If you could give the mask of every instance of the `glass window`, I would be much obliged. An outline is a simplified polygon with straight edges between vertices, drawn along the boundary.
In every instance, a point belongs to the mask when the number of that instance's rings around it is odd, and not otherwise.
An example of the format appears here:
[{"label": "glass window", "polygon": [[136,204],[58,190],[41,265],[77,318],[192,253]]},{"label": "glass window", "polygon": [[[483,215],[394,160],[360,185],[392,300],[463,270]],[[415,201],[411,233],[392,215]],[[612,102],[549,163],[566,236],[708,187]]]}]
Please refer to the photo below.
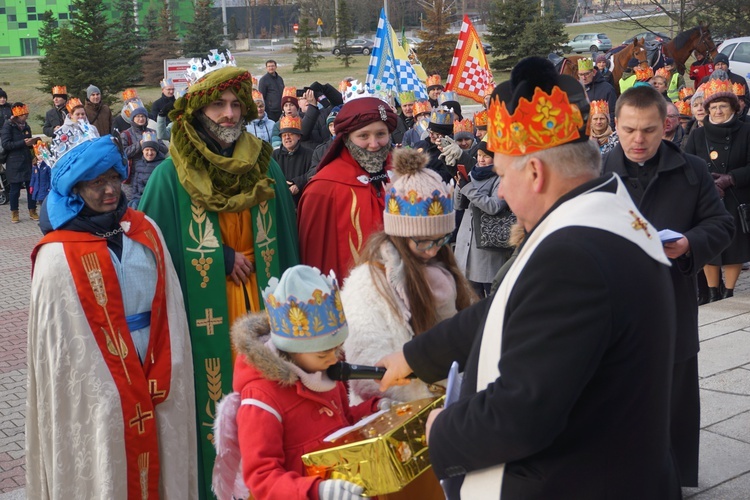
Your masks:
[{"label": "glass window", "polygon": [[66,13],[60,13],[59,15],[58,13],[58,18],[61,19],[68,19],[68,14]]},{"label": "glass window", "polygon": [[13,14],[9,14],[8,17],[8,22],[16,22],[17,20],[17,16]]},{"label": "glass window", "polygon": [[737,44],[731,44],[726,46],[721,50],[722,55],[723,54],[724,54],[728,56],[732,51],[736,45]]},{"label": "glass window", "polygon": [[25,22],[20,22],[22,23],[18,23],[18,28],[21,29],[26,29],[27,27],[27,23]]}]

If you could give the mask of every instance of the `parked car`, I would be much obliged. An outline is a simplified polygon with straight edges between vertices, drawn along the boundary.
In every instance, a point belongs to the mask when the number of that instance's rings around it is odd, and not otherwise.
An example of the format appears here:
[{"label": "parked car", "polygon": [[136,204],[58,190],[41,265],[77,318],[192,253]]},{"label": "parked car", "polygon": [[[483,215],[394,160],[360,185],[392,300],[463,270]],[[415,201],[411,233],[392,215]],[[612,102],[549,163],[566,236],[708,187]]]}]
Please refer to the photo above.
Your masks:
[{"label": "parked car", "polygon": [[732,73],[742,76],[750,85],[750,37],[741,37],[739,38],[731,38],[726,40],[718,47],[718,51],[723,54],[727,55],[729,62],[729,67]]},{"label": "parked car", "polygon": [[612,48],[612,42],[605,33],[585,33],[577,36],[568,43],[572,51],[579,54],[585,52],[592,52],[607,51]]},{"label": "parked car", "polygon": [[490,44],[488,43],[482,42],[482,46],[486,55],[487,55],[491,54],[492,50],[492,48]]},{"label": "parked car", "polygon": [[369,55],[372,51],[375,43],[371,40],[360,38],[362,39],[353,39],[346,42],[342,45],[336,46],[331,50],[334,55],[339,55],[343,53],[352,54],[358,54]]},{"label": "parked car", "polygon": [[627,44],[631,43],[635,39],[644,38],[646,42],[657,42],[665,44],[671,41],[671,37],[665,34],[658,32],[642,32],[624,41],[623,44]]}]

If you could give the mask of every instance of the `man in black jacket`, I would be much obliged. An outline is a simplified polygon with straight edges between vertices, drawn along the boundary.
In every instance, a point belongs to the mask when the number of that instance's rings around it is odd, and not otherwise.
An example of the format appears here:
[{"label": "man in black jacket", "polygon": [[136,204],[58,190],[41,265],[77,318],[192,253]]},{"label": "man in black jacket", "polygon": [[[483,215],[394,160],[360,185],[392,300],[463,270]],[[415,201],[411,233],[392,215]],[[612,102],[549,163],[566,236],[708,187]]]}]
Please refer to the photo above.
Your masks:
[{"label": "man in black jacket", "polygon": [[281,141],[281,147],[273,151],[272,156],[278,163],[287,181],[287,185],[296,205],[308,180],[308,172],[311,168],[312,151],[301,144],[302,133],[301,126],[302,121],[300,117],[285,116],[279,121]]},{"label": "man in black jacket", "polygon": [[[175,87],[173,81],[170,79],[163,79],[160,83],[162,90],[162,95],[153,103],[149,114],[149,118],[156,121],[162,110],[167,109],[171,110],[174,106],[175,99]],[[161,114],[166,117],[166,125],[171,122],[167,114]]]},{"label": "man in black jacket", "polygon": [[55,86],[52,88],[53,102],[53,108],[47,111],[45,117],[45,121],[43,127],[44,134],[50,137],[54,137],[54,132],[63,125],[67,114],[65,107],[67,100],[67,90],[65,86]]},{"label": "man in black jacket", "polygon": [[616,124],[620,143],[604,158],[603,173],[617,173],[623,180],[634,202],[656,230],[669,229],[683,234],[682,239],[663,245],[672,265],[670,269],[677,309],[677,330],[671,401],[671,443],[675,456],[682,486],[697,487],[698,468],[700,409],[697,356],[699,351],[696,274],[714,257],[730,244],[733,233],[733,220],[720,200],[713,181],[703,160],[683,152],[671,142],[662,140],[668,105],[661,95],[650,86],[631,88],[620,96],[616,109]]},{"label": "man in black jacket", "polygon": [[267,73],[261,77],[258,83],[258,89],[263,96],[266,106],[266,111],[268,118],[277,123],[282,114],[282,107],[281,100],[284,88],[285,87],[283,78],[277,72],[277,63],[273,60],[268,60],[265,65]]},{"label": "man in black jacket", "polygon": [[[668,435],[670,380],[675,329],[675,311],[667,258],[653,228],[640,214],[617,176],[599,177],[600,152],[584,133],[589,105],[581,85],[571,77],[558,75],[549,60],[527,57],[513,69],[510,80],[494,90],[492,98],[506,96],[507,114],[496,104],[489,111],[489,148],[495,151],[495,170],[502,179],[499,190],[528,234],[496,294],[464,310],[404,345],[403,352],[392,354],[380,361],[387,369],[380,388],[403,382],[412,370],[421,380],[432,382],[444,378],[452,361],[457,360],[464,373],[460,398],[448,408],[431,412],[426,424],[432,469],[445,480],[451,493],[465,499],[512,500],[571,499],[679,499],[680,490],[670,453]],[[542,119],[554,101],[555,119]]]}]

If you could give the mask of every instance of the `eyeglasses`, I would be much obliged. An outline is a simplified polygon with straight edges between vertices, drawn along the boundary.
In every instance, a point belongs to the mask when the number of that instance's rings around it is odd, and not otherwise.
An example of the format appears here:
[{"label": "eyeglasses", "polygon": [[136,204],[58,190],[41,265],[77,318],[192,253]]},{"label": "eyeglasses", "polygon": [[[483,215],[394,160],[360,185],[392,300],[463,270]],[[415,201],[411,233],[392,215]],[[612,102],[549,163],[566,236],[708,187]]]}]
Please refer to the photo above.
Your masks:
[{"label": "eyeglasses", "polygon": [[414,238],[410,238],[415,245],[418,251],[427,251],[431,249],[436,246],[441,247],[448,243],[453,233],[450,233],[445,235],[445,236],[435,240],[418,240]]},{"label": "eyeglasses", "polygon": [[578,77],[586,77],[590,76],[593,72],[594,71],[589,71],[582,73],[578,73]]}]

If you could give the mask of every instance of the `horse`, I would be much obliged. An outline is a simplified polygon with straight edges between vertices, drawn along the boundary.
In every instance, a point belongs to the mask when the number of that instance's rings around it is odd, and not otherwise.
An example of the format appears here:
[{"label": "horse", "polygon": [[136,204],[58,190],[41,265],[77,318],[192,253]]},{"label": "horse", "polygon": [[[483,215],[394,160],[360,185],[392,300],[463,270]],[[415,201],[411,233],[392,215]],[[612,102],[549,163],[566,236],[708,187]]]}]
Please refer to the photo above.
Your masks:
[{"label": "horse", "polygon": [[718,53],[717,48],[712,39],[709,29],[709,25],[699,25],[690,29],[680,33],[668,43],[663,45],[663,53],[668,56],[674,59],[677,70],[679,74],[684,74],[686,69],[685,63],[694,50],[702,54],[711,61]]}]

